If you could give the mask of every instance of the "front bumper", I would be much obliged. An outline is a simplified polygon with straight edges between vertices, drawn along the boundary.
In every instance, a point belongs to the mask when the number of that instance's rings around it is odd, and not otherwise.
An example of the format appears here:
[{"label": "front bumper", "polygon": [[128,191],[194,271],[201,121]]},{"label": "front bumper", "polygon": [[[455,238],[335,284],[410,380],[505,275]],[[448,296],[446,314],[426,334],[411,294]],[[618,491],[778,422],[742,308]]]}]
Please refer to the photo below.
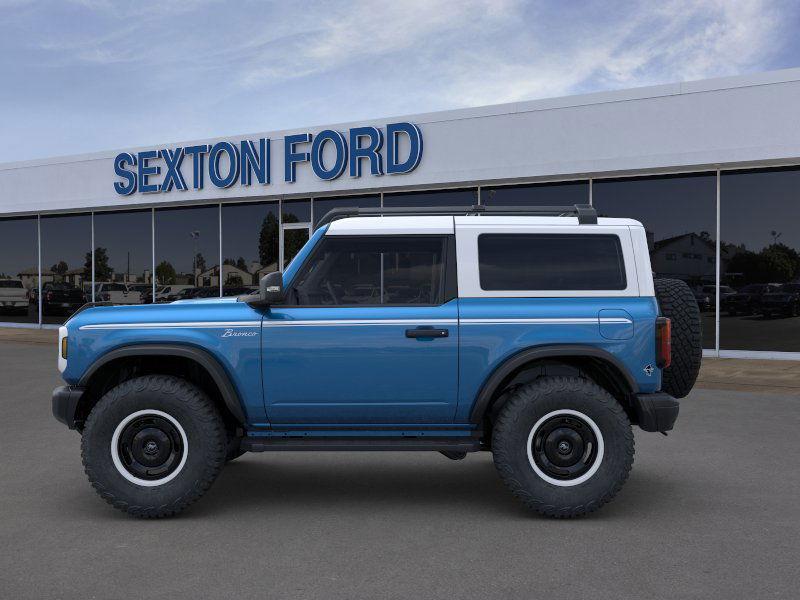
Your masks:
[{"label": "front bumper", "polygon": [[672,430],[679,413],[679,401],[671,396],[663,392],[659,392],[651,394],[637,394],[634,398],[634,406],[640,428],[648,432],[664,432]]},{"label": "front bumper", "polygon": [[75,386],[62,386],[54,389],[52,396],[52,411],[55,418],[66,425],[72,430],[83,424],[76,421],[76,414],[78,405],[86,388]]}]

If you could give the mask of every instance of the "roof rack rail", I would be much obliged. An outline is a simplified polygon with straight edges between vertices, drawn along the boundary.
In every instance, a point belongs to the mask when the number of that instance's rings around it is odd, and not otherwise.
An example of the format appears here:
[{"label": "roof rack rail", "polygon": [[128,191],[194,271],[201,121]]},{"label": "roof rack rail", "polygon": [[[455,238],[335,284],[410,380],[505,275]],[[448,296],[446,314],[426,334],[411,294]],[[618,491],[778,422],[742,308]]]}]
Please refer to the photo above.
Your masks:
[{"label": "roof rack rail", "polygon": [[417,216],[441,216],[474,215],[486,214],[497,215],[532,216],[577,216],[579,224],[597,224],[597,213],[593,206],[586,204],[577,204],[564,206],[490,206],[482,205],[460,206],[425,207],[344,207],[332,209],[323,216],[314,228],[315,230],[336,220],[358,216],[389,216],[394,215]]}]

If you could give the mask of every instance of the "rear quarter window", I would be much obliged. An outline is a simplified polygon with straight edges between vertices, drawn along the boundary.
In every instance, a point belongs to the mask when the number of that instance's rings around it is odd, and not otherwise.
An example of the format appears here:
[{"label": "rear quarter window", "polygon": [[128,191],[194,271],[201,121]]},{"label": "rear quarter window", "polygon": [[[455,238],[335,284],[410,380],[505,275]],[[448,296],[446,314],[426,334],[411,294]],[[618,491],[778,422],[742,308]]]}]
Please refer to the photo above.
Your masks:
[{"label": "rear quarter window", "polygon": [[564,290],[586,291],[591,290],[624,290],[627,286],[622,249],[618,235],[590,234],[481,234],[478,238],[479,272],[481,289],[488,291],[539,290],[545,291]]}]

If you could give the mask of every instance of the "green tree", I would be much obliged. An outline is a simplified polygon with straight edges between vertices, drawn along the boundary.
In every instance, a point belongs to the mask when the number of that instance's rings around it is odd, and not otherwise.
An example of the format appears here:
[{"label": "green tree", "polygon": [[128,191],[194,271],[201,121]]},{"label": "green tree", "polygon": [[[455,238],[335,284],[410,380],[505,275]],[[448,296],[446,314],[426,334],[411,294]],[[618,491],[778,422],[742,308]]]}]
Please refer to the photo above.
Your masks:
[{"label": "green tree", "polygon": [[250,272],[249,271],[248,266],[245,259],[243,257],[239,256],[235,264],[236,267],[241,270]]},{"label": "green tree", "polygon": [[[109,260],[106,248],[100,247],[95,248],[95,281],[109,281],[113,280],[114,269],[109,265]],[[83,276],[84,281],[91,281],[92,274],[91,267],[92,256],[90,251],[85,256]]]},{"label": "green tree", "polygon": [[67,272],[69,268],[66,262],[62,260],[52,266],[50,269],[55,274],[63,276]]},{"label": "green tree", "polygon": [[262,268],[277,262],[278,258],[279,232],[278,221],[275,215],[271,213],[264,218],[262,223],[259,235],[259,260],[262,266]]},{"label": "green tree", "polygon": [[163,261],[158,266],[157,264],[155,272],[157,284],[164,285],[174,284],[176,279],[177,274],[175,269],[168,261]]},{"label": "green tree", "polygon": [[202,254],[198,252],[195,257],[195,267],[198,271],[202,273],[202,272],[206,271],[206,262]]}]

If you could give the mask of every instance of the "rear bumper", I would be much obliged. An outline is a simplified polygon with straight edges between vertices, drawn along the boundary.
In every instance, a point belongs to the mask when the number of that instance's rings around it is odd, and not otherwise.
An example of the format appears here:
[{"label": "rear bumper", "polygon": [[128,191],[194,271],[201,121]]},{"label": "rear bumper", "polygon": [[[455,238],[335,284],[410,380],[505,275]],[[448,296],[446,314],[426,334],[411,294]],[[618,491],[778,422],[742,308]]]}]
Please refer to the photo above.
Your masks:
[{"label": "rear bumper", "polygon": [[52,396],[52,411],[55,418],[60,422],[66,425],[71,429],[76,429],[79,424],[75,417],[78,405],[85,390],[85,388],[74,386],[62,386],[54,389]]},{"label": "rear bumper", "polygon": [[679,413],[679,401],[671,396],[663,392],[659,392],[651,394],[637,394],[634,398],[634,406],[640,428],[648,432],[664,432],[672,430]]}]

